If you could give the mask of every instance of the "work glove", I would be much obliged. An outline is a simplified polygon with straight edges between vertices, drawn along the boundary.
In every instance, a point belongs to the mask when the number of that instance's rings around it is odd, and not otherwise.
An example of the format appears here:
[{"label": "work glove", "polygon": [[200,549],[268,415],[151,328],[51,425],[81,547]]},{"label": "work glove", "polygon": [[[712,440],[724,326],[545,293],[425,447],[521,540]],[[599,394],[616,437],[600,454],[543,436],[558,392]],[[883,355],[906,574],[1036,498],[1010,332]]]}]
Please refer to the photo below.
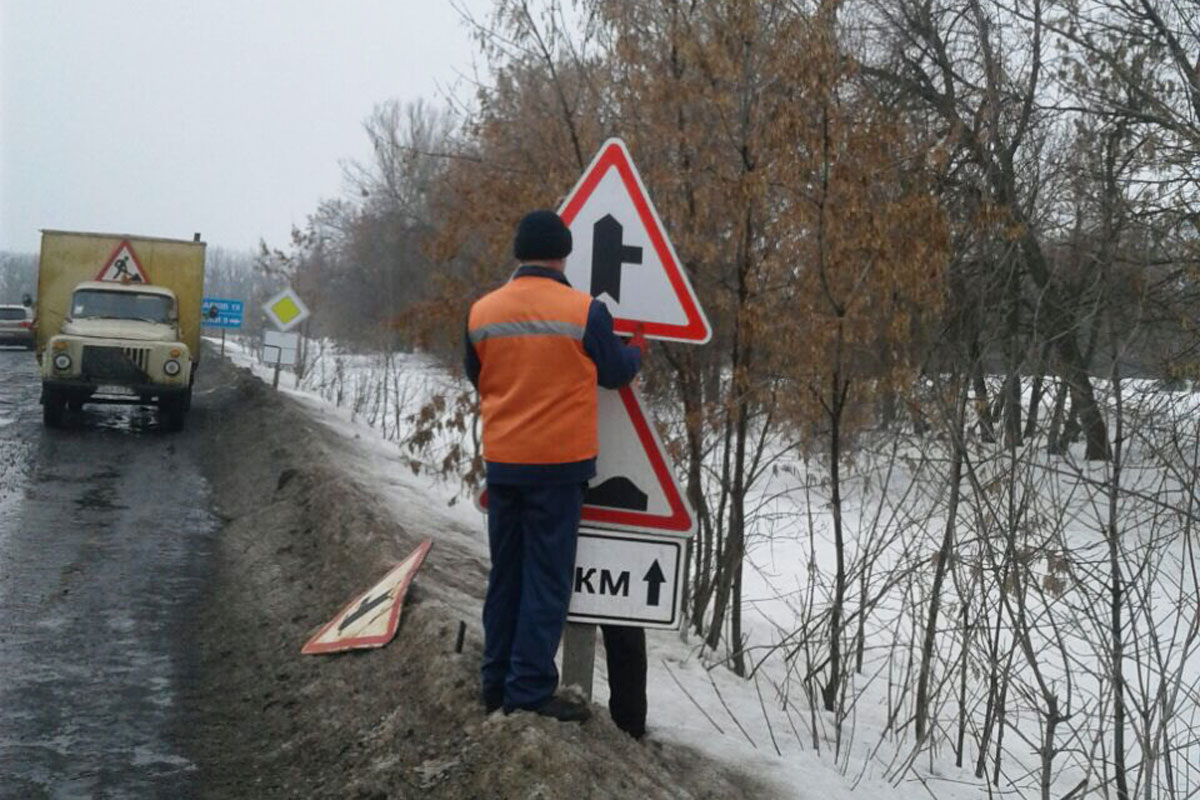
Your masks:
[{"label": "work glove", "polygon": [[644,324],[638,323],[635,328],[633,336],[629,340],[628,345],[638,349],[643,361],[644,361],[648,353],[648,342],[644,335]]}]

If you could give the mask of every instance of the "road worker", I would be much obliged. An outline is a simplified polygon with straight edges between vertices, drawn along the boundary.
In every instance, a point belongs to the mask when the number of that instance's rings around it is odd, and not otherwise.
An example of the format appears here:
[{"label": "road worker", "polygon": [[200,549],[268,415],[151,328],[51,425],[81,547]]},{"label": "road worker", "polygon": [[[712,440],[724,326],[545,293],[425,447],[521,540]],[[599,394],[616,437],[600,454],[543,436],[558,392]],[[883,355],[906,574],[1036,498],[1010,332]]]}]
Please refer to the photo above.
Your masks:
[{"label": "road worker", "polygon": [[631,382],[641,365],[640,347],[624,345],[613,333],[612,317],[603,303],[570,286],[563,271],[572,246],[572,234],[555,212],[540,210],[524,215],[517,227],[512,249],[519,265],[506,284],[475,302],[468,316],[464,362],[467,374],[480,395],[488,499],[488,531],[491,565],[483,613],[485,641],[481,673],[483,702],[487,710],[528,710],[563,721],[584,721],[591,715],[586,705],[555,694],[559,676],[554,659],[562,634],[572,589],[578,525],[587,481],[596,475],[597,437],[597,385],[613,390]]}]

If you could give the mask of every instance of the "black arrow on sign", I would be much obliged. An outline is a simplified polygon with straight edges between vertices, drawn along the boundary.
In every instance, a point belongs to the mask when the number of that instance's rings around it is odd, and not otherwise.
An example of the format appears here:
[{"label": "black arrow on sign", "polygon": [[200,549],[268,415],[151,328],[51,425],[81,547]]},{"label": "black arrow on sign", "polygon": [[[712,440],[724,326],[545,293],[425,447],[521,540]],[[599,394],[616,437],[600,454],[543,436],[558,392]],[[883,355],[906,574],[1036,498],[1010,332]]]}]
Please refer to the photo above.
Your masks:
[{"label": "black arrow on sign", "polygon": [[666,579],[657,559],[653,563],[651,567],[643,578],[647,583],[647,606],[659,606],[661,584],[664,583]]},{"label": "black arrow on sign", "polygon": [[614,301],[620,302],[622,268],[624,264],[642,264],[642,247],[623,245],[623,226],[609,213],[594,224],[593,233],[592,266],[590,295],[597,298],[606,291]]},{"label": "black arrow on sign", "polygon": [[388,601],[390,596],[390,590],[375,598],[363,598],[358,608],[351,614],[346,617],[339,625],[337,629],[339,633],[354,622],[362,617],[378,606]]}]

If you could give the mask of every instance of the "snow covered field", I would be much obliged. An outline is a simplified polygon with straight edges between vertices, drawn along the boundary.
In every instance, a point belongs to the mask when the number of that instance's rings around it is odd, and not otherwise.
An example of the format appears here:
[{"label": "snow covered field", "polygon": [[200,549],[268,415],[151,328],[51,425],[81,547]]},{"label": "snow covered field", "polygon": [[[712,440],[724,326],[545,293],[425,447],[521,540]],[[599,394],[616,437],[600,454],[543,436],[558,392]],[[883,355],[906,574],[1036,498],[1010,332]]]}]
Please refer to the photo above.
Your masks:
[{"label": "snow covered field", "polygon": [[[1197,496],[1194,396],[1139,384],[1126,387],[1124,460],[1115,493],[1111,465],[1084,462],[1079,451],[1049,458],[1037,438],[1015,448],[970,443],[934,645],[931,734],[919,749],[912,727],[914,688],[936,560],[952,500],[947,479],[950,448],[936,436],[865,439],[850,464],[843,496],[854,599],[847,624],[849,658],[862,660],[846,686],[843,717],[822,710],[816,687],[834,561],[826,470],[820,461],[781,456],[752,492],[753,517],[743,589],[748,680],[722,667],[728,653],[707,651],[695,635],[650,631],[650,737],[687,744],[773,783],[782,797],[851,797],[1114,796],[1112,739],[1111,578],[1114,568],[1122,580],[1123,694],[1128,712],[1125,761],[1133,793],[1143,797],[1189,797],[1200,791],[1200,657],[1196,652],[1200,598],[1193,541],[1193,509]],[[414,415],[437,395],[451,410],[466,384],[422,356],[350,356],[313,342],[305,378],[284,372],[280,385],[369,454],[376,487],[393,498],[397,511],[438,531],[438,519],[453,519],[479,537],[458,537],[486,559],[484,521],[452,473],[470,447],[471,428],[422,424]],[[230,343],[227,351],[240,365],[254,364],[249,351]],[[419,429],[430,437],[419,453],[403,444]],[[602,657],[597,662],[597,702],[607,701]]]}]

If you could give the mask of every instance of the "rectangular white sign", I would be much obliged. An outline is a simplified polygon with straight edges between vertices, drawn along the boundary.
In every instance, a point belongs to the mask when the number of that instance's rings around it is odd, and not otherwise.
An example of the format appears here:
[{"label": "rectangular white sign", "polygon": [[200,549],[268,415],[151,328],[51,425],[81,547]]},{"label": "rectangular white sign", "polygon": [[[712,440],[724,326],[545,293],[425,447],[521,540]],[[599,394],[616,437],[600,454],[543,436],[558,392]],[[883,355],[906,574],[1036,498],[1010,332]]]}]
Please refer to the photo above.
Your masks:
[{"label": "rectangular white sign", "polygon": [[296,364],[299,340],[299,335],[292,333],[282,333],[268,330],[264,332],[261,359],[262,363],[271,366],[292,366]]},{"label": "rectangular white sign", "polygon": [[586,530],[580,530],[573,583],[573,593],[567,617],[572,622],[627,625],[636,627],[678,628],[681,620],[682,572],[685,542],[677,538]]}]

